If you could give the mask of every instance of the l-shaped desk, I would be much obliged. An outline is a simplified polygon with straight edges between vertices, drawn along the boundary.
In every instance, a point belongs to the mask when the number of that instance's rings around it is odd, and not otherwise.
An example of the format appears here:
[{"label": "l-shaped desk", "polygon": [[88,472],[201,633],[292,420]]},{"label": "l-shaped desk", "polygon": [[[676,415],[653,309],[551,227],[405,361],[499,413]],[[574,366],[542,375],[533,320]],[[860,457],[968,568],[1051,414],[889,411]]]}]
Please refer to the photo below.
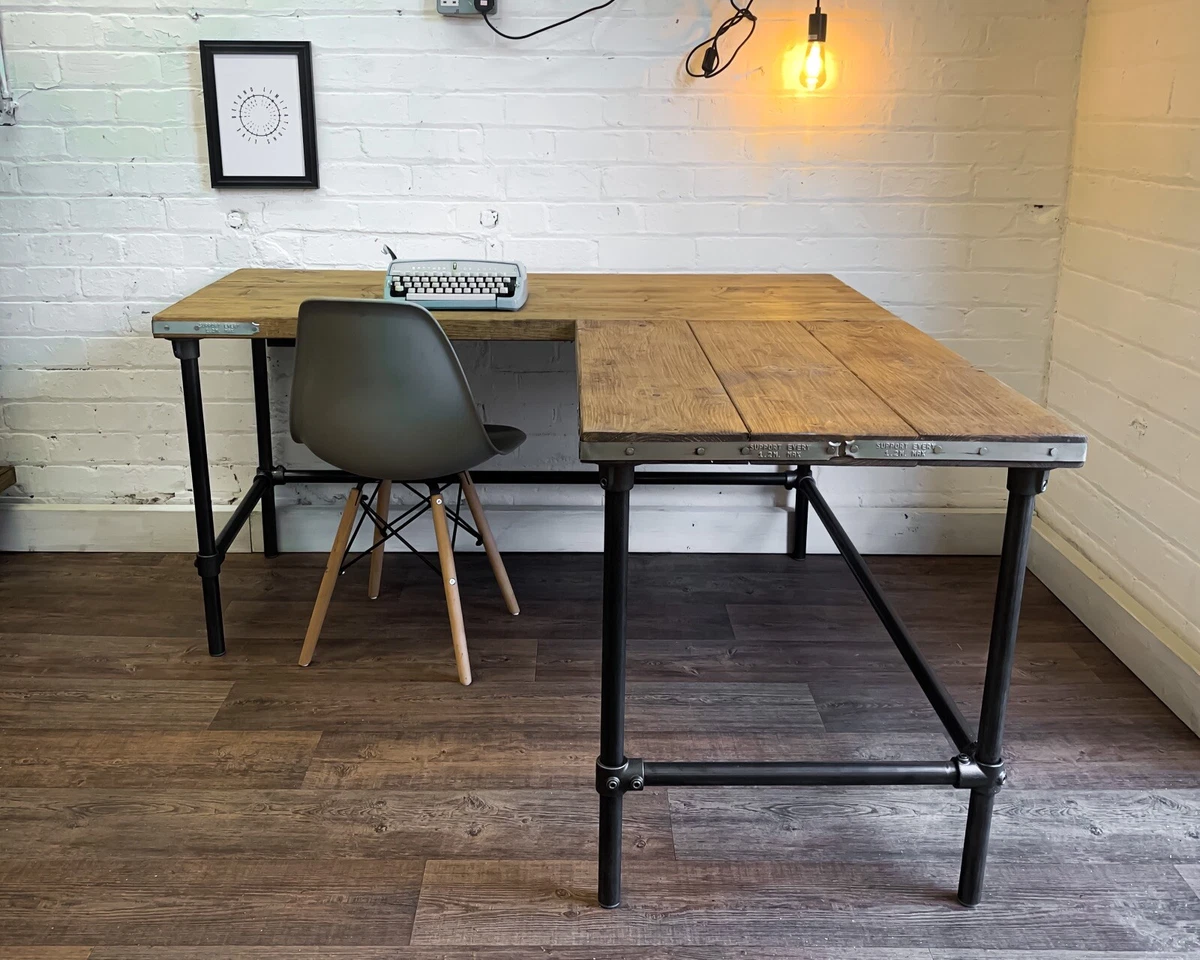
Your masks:
[{"label": "l-shaped desk", "polygon": [[[971,790],[958,897],[967,906],[980,902],[994,796],[1006,778],[1001,744],[1034,504],[1053,468],[1081,466],[1087,440],[1073,427],[830,275],[654,275],[530,274],[528,303],[519,312],[441,311],[435,314],[450,338],[462,340],[575,340],[580,406],[580,460],[598,465],[598,472],[476,471],[478,482],[599,482],[605,493],[600,754],[596,765],[599,817],[599,902],[612,907],[620,902],[622,809],[624,794],[655,786],[939,784]],[[950,760],[887,762],[658,762],[626,757],[624,750],[626,614],[630,492],[636,482],[781,485],[796,491],[791,554],[803,558],[809,505],[822,522],[938,715],[957,753]],[[210,653],[219,657],[225,649],[218,573],[225,554],[255,507],[261,504],[265,555],[277,554],[274,489],[283,483],[354,482],[357,478],[336,470],[296,471],[274,465],[265,345],[294,341],[299,303],[317,297],[380,298],[383,272],[243,269],[222,278],[153,317],[153,335],[170,340],[181,367],[198,536],[197,568],[201,578]],[[1007,469],[1009,494],[979,725],[975,731],[924,658],[813,481],[812,465],[1001,467]],[[224,528],[215,533],[198,363],[203,338],[250,339],[259,462],[256,477]],[[636,464],[784,465],[785,471],[634,472]]]}]

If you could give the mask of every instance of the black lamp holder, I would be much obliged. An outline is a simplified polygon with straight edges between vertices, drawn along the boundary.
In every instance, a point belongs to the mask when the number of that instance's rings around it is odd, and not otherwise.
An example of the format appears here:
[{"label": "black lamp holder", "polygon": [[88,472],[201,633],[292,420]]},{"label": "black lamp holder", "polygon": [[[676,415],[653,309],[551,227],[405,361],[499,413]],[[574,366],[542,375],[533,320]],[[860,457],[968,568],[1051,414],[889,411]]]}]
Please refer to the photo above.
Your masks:
[{"label": "black lamp holder", "polygon": [[809,17],[809,41],[825,42],[827,35],[827,25],[828,15],[820,10],[820,0],[817,0],[816,9]]}]

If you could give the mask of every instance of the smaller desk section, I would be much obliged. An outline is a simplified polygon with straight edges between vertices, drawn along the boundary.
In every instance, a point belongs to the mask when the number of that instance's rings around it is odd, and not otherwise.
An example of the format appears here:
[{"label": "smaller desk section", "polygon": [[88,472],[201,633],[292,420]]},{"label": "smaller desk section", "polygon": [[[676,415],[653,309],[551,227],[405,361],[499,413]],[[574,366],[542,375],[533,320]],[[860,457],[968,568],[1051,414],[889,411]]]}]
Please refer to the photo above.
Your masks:
[{"label": "smaller desk section", "polygon": [[1071,426],[904,321],[891,317],[880,320],[820,320],[791,322],[683,320],[663,319],[579,321],[576,326],[580,406],[580,457],[587,462],[750,462],[1002,466],[1080,466],[1086,455],[1086,438]]},{"label": "smaller desk section", "polygon": [[[1005,781],[1003,731],[1036,495],[1044,491],[1051,467],[1080,467],[1086,455],[1086,439],[1077,430],[907,323],[893,317],[801,316],[769,323],[744,310],[742,317],[715,321],[700,312],[688,318],[580,319],[575,326],[580,408],[580,458],[599,465],[605,514],[602,586],[600,747],[595,779],[599,800],[598,903],[609,908],[621,904],[623,806],[625,795],[656,787],[811,786],[947,786],[971,791],[957,897],[968,907],[981,901],[994,798]],[[629,582],[630,494],[639,480],[635,465],[700,462],[797,464],[796,516],[815,513],[942,724],[955,752],[951,759],[867,761],[854,756],[817,761],[655,761],[627,755],[624,736]],[[815,483],[811,466],[916,465],[1006,467],[1008,498],[979,723],[973,726],[920,649]]]}]

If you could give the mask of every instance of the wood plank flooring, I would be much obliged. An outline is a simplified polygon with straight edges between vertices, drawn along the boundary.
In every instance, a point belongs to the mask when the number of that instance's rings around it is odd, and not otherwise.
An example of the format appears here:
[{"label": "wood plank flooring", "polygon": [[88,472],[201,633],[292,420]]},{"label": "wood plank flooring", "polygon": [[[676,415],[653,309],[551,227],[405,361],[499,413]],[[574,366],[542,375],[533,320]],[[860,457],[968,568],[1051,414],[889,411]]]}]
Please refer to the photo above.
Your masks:
[{"label": "wood plank flooring", "polygon": [[[767,960],[1179,960],[1200,957],[1200,742],[1035,580],[1029,578],[1010,711],[1011,780],[997,801],[986,903],[970,912],[953,900],[967,796],[945,788],[654,789],[627,799],[625,907],[607,912],[595,906],[595,795],[592,782],[599,712],[599,556],[507,556],[522,615],[508,616],[481,554],[459,558],[475,685],[457,685],[439,582],[411,558],[388,555],[381,599],[367,601],[365,563],[340,581],[316,660],[307,670],[294,666],[323,558],[231,555],[222,576],[229,654],[208,658],[191,558],[177,555],[6,555],[0,566],[0,960]],[[650,759],[938,759],[952,752],[927,704],[837,557],[635,556],[631,562],[628,751]],[[877,558],[872,567],[969,717],[978,713],[996,562],[985,558]]]}]

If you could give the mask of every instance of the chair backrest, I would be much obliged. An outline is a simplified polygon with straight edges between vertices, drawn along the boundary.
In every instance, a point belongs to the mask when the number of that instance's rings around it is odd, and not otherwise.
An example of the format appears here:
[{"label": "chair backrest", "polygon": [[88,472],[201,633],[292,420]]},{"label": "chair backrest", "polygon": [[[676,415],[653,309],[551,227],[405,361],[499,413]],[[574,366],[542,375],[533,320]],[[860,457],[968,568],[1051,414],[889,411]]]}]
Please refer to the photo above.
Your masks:
[{"label": "chair backrest", "polygon": [[368,478],[414,481],[455,474],[478,466],[496,452],[478,414],[469,385],[453,347],[432,314],[418,305],[373,300],[319,299],[300,304],[291,403],[291,436],[333,466]]}]

